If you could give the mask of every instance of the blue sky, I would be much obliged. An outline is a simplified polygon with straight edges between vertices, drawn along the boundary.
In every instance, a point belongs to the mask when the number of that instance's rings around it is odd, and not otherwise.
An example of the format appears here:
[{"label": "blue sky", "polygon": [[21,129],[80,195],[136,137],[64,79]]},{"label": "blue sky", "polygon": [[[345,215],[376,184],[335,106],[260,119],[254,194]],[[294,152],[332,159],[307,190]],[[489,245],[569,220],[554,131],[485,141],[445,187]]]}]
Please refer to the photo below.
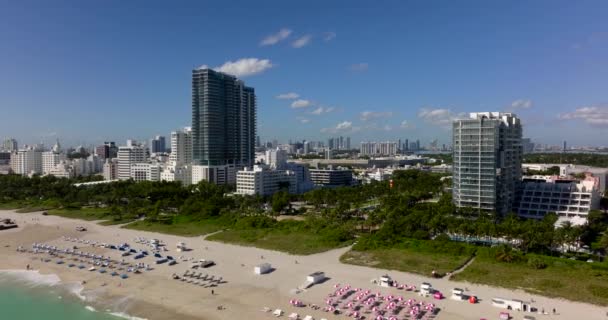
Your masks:
[{"label": "blue sky", "polygon": [[607,1],[280,1],[0,1],[0,137],[15,136],[23,143],[60,139],[67,144],[96,143],[106,140],[146,139],[190,124],[191,70],[203,64],[237,73],[258,95],[258,131],[263,140],[305,139],[323,140],[336,135],[352,136],[353,142],[372,140],[420,139],[423,145],[436,138],[448,144],[452,133],[447,127],[452,119],[474,111],[514,111],[524,120],[524,135],[545,143],[608,145],[608,30]]}]

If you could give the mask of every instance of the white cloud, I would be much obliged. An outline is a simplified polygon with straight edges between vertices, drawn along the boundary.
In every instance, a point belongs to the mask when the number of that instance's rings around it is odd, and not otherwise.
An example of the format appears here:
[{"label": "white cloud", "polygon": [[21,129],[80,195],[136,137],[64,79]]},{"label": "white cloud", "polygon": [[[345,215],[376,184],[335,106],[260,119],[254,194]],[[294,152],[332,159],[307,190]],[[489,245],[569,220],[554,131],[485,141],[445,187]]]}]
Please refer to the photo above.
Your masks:
[{"label": "white cloud", "polygon": [[321,106],[310,112],[310,114],[315,115],[321,115],[321,114],[333,112],[335,108],[333,107],[323,107]]},{"label": "white cloud", "polygon": [[446,128],[449,128],[452,124],[454,120],[465,117],[463,113],[455,114],[451,110],[447,109],[439,109],[425,108],[421,108],[418,113],[418,117],[424,121],[431,124]]},{"label": "white cloud", "polygon": [[512,111],[531,108],[533,104],[531,100],[525,99],[519,99],[514,101],[513,101],[507,109],[508,111]]},{"label": "white cloud", "polygon": [[307,45],[311,42],[313,36],[308,34],[301,37],[292,42],[292,47],[295,48],[301,48]]},{"label": "white cloud", "polygon": [[415,126],[407,121],[408,120],[403,120],[400,125],[400,128],[403,129],[413,129]]},{"label": "white cloud", "polygon": [[260,43],[260,46],[263,46],[274,45],[287,38],[292,32],[292,30],[285,28],[281,28],[277,33],[269,35],[263,39]]},{"label": "white cloud", "polygon": [[345,121],[338,124],[337,123],[336,130],[347,130],[352,129],[352,122],[349,121]]},{"label": "white cloud", "polygon": [[368,70],[369,68],[369,64],[364,62],[360,63],[352,64],[349,68],[350,70],[356,72],[363,72]]},{"label": "white cloud", "polygon": [[294,92],[290,92],[288,93],[280,94],[275,97],[277,99],[285,100],[289,100],[298,99],[300,95]]},{"label": "white cloud", "polygon": [[340,133],[352,133],[360,130],[360,128],[355,126],[353,126],[352,122],[348,121],[344,121],[339,123],[334,127],[328,128],[324,128],[320,130],[323,133],[333,133],[331,134]]},{"label": "white cloud", "polygon": [[582,120],[586,123],[592,126],[599,127],[608,127],[608,104],[603,106],[592,106],[577,108],[574,112],[566,113],[558,115],[558,118],[562,120]]},{"label": "white cloud", "polygon": [[379,112],[365,111],[360,113],[360,120],[365,121],[382,118],[388,118],[392,116],[394,114],[391,112]]},{"label": "white cloud", "polygon": [[326,42],[333,40],[336,37],[336,33],[334,32],[325,32],[324,35],[323,40]]},{"label": "white cloud", "polygon": [[261,73],[273,67],[271,61],[267,59],[249,58],[244,58],[234,61],[229,61],[220,66],[215,68],[216,71],[218,71],[233,75],[237,77],[244,77]]},{"label": "white cloud", "polygon": [[391,131],[393,129],[391,125],[385,125],[383,128],[384,131]]},{"label": "white cloud", "polygon": [[310,121],[310,119],[304,118],[299,118],[300,123],[305,124],[309,123]]},{"label": "white cloud", "polygon": [[299,108],[304,108],[308,107],[312,105],[312,102],[308,100],[303,99],[299,99],[292,102],[291,107],[292,108],[296,109]]}]

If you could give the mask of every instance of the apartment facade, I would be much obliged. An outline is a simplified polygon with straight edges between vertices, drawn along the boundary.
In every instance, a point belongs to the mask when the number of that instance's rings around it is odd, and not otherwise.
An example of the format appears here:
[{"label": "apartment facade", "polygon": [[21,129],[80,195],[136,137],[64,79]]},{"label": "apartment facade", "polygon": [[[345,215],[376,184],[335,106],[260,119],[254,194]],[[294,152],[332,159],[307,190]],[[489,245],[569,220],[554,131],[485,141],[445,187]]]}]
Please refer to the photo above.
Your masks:
[{"label": "apartment facade", "polygon": [[503,215],[512,211],[518,185],[521,180],[522,172],[521,166],[522,158],[522,127],[519,119],[513,113],[488,112],[470,113],[468,119],[455,120],[453,124],[453,201],[457,207],[467,207],[482,211],[494,211]]},{"label": "apartment facade", "polygon": [[254,195],[269,196],[283,189],[287,191],[291,194],[297,193],[297,178],[294,172],[287,170],[272,170],[265,166],[260,166],[256,165],[252,169],[246,168],[243,170],[237,172],[237,194],[248,195]]},{"label": "apartment facade", "polygon": [[208,68],[193,69],[192,76],[192,139],[193,161],[194,165],[207,166],[212,172],[208,176],[215,176],[218,167],[225,167],[225,170],[234,173],[226,175],[226,183],[236,183],[236,170],[246,167],[252,167],[255,159],[256,113],[256,96],[253,88],[245,86],[244,82],[231,75],[215,71]]},{"label": "apartment facade", "polygon": [[516,209],[519,216],[526,218],[542,219],[547,213],[555,213],[558,217],[558,226],[562,222],[568,221],[575,225],[581,225],[587,222],[588,211],[599,208],[602,193],[600,191],[599,178],[595,177],[588,173],[585,178],[579,181],[575,179],[555,176],[532,176],[524,178]]},{"label": "apartment facade", "polygon": [[42,174],[42,152],[35,148],[28,148],[22,149],[12,153],[10,163],[11,169],[14,173],[22,175]]},{"label": "apartment facade", "polygon": [[152,163],[133,163],[130,168],[130,176],[133,180],[137,182],[144,181],[160,181],[161,168],[160,164]]},{"label": "apartment facade", "polygon": [[118,152],[117,178],[121,180],[127,180],[131,178],[131,166],[137,163],[141,163],[145,162],[146,158],[146,151],[143,147],[134,145],[129,146],[123,146],[119,147]]},{"label": "apartment facade", "polygon": [[310,177],[311,181],[315,186],[332,187],[345,186],[349,186],[353,184],[353,176],[351,170],[335,169],[309,169]]}]

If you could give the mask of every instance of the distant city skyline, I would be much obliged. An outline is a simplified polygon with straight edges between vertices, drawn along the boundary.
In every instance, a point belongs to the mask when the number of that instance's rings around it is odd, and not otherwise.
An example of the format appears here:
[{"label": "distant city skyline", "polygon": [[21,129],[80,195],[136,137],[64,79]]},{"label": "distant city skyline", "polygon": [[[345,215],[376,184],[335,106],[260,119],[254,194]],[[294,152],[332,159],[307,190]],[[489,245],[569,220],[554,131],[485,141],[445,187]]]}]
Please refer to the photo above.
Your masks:
[{"label": "distant city skyline", "polygon": [[[423,146],[437,138],[439,145],[451,143],[450,123],[456,118],[478,111],[512,111],[523,121],[523,136],[543,144],[561,145],[565,139],[569,146],[607,145],[608,123],[607,71],[608,38],[604,15],[608,2],[541,1],[514,3],[471,1],[469,6],[445,1],[439,11],[434,3],[392,2],[379,6],[373,2],[330,3],[315,1],[300,4],[281,1],[267,2],[264,8],[246,1],[238,5],[222,3],[152,4],[143,1],[90,3],[32,1],[3,4],[0,11],[1,44],[4,58],[0,62],[0,137],[16,137],[21,145],[43,142],[50,147],[58,137],[64,146],[95,145],[109,140],[121,145],[127,138],[145,142],[157,135],[168,137],[171,132],[190,125],[191,70],[203,65],[238,76],[256,89],[258,112],[257,133],[263,141],[311,140],[320,142],[339,135],[351,136],[353,147],[364,141],[419,139]],[[233,21],[246,21],[216,27],[229,14]]]}]

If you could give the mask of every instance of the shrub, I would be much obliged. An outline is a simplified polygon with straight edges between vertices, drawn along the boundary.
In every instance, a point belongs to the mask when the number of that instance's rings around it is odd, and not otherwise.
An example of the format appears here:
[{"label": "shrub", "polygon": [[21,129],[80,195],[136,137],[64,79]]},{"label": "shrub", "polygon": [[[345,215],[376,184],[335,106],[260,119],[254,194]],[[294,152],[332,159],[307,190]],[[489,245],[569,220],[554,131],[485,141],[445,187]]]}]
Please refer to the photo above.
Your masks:
[{"label": "shrub", "polygon": [[546,262],[542,259],[538,257],[530,257],[527,262],[528,266],[529,266],[534,269],[540,270],[541,269],[545,269],[547,266]]},{"label": "shrub", "polygon": [[449,236],[447,234],[443,233],[439,235],[433,240],[440,242],[450,242],[451,240]]}]

